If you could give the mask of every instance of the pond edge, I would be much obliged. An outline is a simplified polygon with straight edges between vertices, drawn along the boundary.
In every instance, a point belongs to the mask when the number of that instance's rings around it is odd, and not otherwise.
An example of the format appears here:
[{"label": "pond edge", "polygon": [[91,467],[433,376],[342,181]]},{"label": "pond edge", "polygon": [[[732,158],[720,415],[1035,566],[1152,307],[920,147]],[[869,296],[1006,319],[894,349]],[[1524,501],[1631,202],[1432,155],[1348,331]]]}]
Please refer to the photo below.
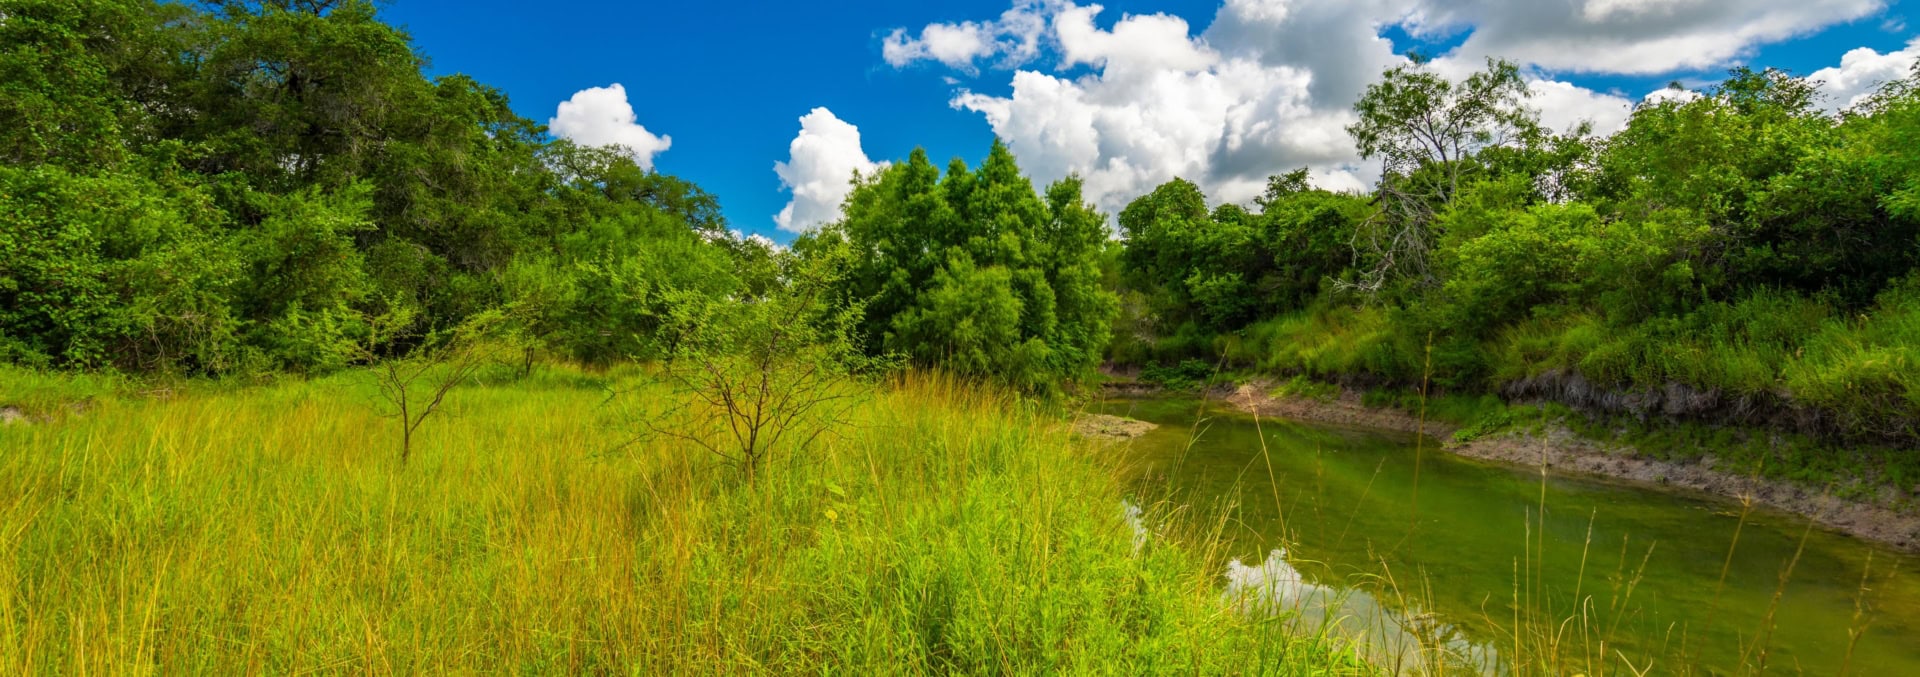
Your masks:
[{"label": "pond edge", "polygon": [[[1712,468],[1712,456],[1681,462],[1654,459],[1633,446],[1585,438],[1559,423],[1548,423],[1530,431],[1511,431],[1463,442],[1448,442],[1438,446],[1446,452],[1469,458],[1537,469],[1543,464],[1551,472],[1604,477],[1660,487],[1693,490],[1739,501],[1750,499],[1754,504],[1807,518],[1829,529],[1906,552],[1920,552],[1920,512],[1900,509],[1874,502],[1836,498],[1820,489],[1791,482],[1732,473]],[[1440,439],[1448,439],[1457,428],[1397,409],[1365,407],[1358,391],[1344,390],[1338,397],[1322,399],[1275,394],[1275,383],[1258,380],[1237,386],[1216,387],[1205,391],[1206,398],[1229,405],[1239,412],[1266,417],[1426,435]]]}]

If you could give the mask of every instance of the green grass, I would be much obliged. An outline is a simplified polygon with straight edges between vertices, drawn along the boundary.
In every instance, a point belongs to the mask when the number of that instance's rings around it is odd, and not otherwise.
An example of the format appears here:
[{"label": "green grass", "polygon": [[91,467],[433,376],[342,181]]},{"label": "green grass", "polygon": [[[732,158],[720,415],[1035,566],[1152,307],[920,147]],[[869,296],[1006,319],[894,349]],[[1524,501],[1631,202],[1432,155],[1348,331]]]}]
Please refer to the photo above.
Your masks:
[{"label": "green grass", "polygon": [[[1874,307],[1855,314],[1842,314],[1822,302],[1779,292],[1759,292],[1738,301],[1704,304],[1682,317],[1656,317],[1626,326],[1612,326],[1597,313],[1575,310],[1548,311],[1504,326],[1481,339],[1433,332],[1433,381],[1457,392],[1492,392],[1504,384],[1553,372],[1579,373],[1600,388],[1628,391],[1678,385],[1730,395],[1774,398],[1819,412],[1844,429],[1870,437],[1920,439],[1920,283],[1906,282],[1885,293]],[[1314,307],[1251,326],[1228,359],[1231,364],[1280,375],[1304,375],[1324,380],[1359,378],[1390,387],[1411,388],[1421,383],[1429,336],[1404,324],[1408,319],[1380,307]]]},{"label": "green grass", "polygon": [[1315,381],[1304,376],[1296,376],[1273,388],[1268,394],[1273,397],[1285,397],[1307,399],[1322,402],[1328,402],[1337,399],[1341,393],[1341,389],[1337,386]]},{"label": "green grass", "polygon": [[1411,375],[1417,379],[1421,363],[1396,335],[1389,310],[1373,306],[1336,306],[1329,308],[1314,308],[1295,314],[1272,319],[1249,328],[1236,354],[1227,356],[1234,362],[1268,371],[1303,374],[1319,377],[1366,374],[1394,378]]},{"label": "green grass", "polygon": [[87,409],[50,422],[0,427],[0,670],[26,674],[475,673],[850,672],[1323,674],[1365,671],[1327,639],[1286,635],[1281,625],[1235,613],[1220,599],[1218,550],[1199,538],[1155,537],[1136,550],[1111,454],[1081,445],[1046,411],[938,377],[914,376],[867,393],[850,427],[806,452],[777,458],[752,486],[700,453],[664,440],[636,440],[628,402],[661,396],[630,369],[607,374],[544,367],[529,379],[463,387],[421,428],[411,462],[399,464],[397,421],[381,417],[364,374],[246,388],[189,384],[156,394],[20,372],[0,374],[0,391],[45,403],[76,394],[92,399]]},{"label": "green grass", "polygon": [[72,374],[35,370],[0,363],[0,408],[10,408],[25,416],[38,420],[55,420],[84,409],[97,399],[141,389],[135,380],[115,374]]}]

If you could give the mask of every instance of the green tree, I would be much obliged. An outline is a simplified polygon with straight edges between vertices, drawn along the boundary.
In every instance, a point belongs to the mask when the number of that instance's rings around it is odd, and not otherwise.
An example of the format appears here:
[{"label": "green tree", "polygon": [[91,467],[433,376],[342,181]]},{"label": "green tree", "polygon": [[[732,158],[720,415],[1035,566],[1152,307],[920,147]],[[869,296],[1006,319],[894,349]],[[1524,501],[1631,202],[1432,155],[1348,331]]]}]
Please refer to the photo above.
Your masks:
[{"label": "green tree", "polygon": [[[231,0],[190,4],[149,0],[8,0],[0,9],[0,184],[0,293],[10,302],[0,313],[0,351],[12,359],[52,364],[222,372],[244,369],[327,370],[373,355],[393,358],[423,345],[418,338],[449,330],[495,307],[511,305],[537,342],[593,361],[646,354],[668,290],[725,298],[741,293],[735,262],[757,261],[750,296],[764,296],[777,279],[751,248],[729,238],[715,198],[688,182],[642,169],[624,153],[550,140],[540,125],[514,114],[504,94],[462,75],[429,78],[406,33],[382,22],[369,0]],[[408,317],[415,323],[369,354],[355,347],[369,336],[368,317]]]},{"label": "green tree", "polygon": [[63,366],[117,366],[140,369],[171,367],[217,370],[231,364],[238,321],[231,303],[244,273],[234,244],[221,238],[221,216],[203,191],[123,174],[78,176],[53,166],[26,168],[0,167],[0,351],[15,360]]},{"label": "green tree", "polygon": [[1659,210],[1683,209],[1693,212],[1711,228],[1711,239],[1695,253],[1694,265],[1711,294],[1724,298],[1762,288],[1791,288],[1810,293],[1826,291],[1857,307],[1870,303],[1882,287],[1914,266],[1920,222],[1889,210],[1888,197],[1910,173],[1890,166],[1887,160],[1913,144],[1889,127],[1900,125],[1899,105],[1870,114],[1835,118],[1821,110],[1814,84],[1781,71],[1736,69],[1724,83],[1689,101],[1671,100],[1638,108],[1627,129],[1609,141],[1601,157],[1600,189],[1593,195],[1607,212],[1629,219]]},{"label": "green tree", "polygon": [[1352,260],[1351,240],[1356,226],[1371,211],[1363,198],[1310,188],[1306,170],[1271,177],[1267,190],[1256,202],[1258,213],[1230,203],[1208,212],[1204,194],[1192,183],[1178,178],[1131,202],[1119,217],[1125,239],[1126,284],[1147,292],[1164,331],[1187,322],[1210,332],[1235,331],[1264,316],[1297,308],[1319,295],[1325,281],[1342,279]]},{"label": "green tree", "polygon": [[1383,168],[1377,195],[1382,208],[1357,235],[1355,245],[1369,263],[1356,284],[1362,289],[1375,293],[1395,278],[1405,278],[1424,288],[1440,282],[1429,259],[1437,236],[1432,227],[1436,216],[1473,177],[1480,166],[1475,157],[1491,149],[1538,143],[1544,136],[1535,111],[1525,106],[1531,92],[1514,63],[1489,59],[1487,69],[1458,82],[1447,79],[1422,61],[1386,70],[1381,81],[1369,86],[1354,108],[1360,120],[1347,128],[1364,159],[1380,159]]},{"label": "green tree", "polygon": [[1105,218],[1083,200],[1080,181],[1071,178],[1052,184],[1043,197],[1021,173],[1010,151],[997,141],[977,171],[956,159],[942,175],[920,150],[861,182],[847,200],[845,219],[794,245],[801,253],[846,245],[852,253],[849,274],[836,286],[844,297],[864,303],[863,338],[872,349],[899,353],[920,364],[996,379],[1033,391],[1050,391],[1094,368],[1109,338],[1117,299],[1102,287],[1097,258],[1106,239]]}]

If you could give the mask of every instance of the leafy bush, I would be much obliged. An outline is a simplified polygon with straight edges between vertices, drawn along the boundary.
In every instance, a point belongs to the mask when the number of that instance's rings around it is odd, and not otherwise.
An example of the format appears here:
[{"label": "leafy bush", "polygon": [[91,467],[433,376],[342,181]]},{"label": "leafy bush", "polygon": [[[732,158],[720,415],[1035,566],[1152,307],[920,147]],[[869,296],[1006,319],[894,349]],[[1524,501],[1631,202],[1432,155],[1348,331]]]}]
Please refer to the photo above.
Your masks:
[{"label": "leafy bush", "polygon": [[1301,306],[1319,294],[1326,279],[1339,277],[1353,259],[1348,245],[1356,227],[1369,210],[1364,200],[1355,196],[1309,189],[1305,170],[1271,178],[1265,194],[1257,200],[1260,211],[1254,214],[1232,204],[1207,212],[1205,197],[1193,183],[1178,178],[1133,201],[1119,216],[1118,223],[1128,242],[1122,260],[1127,270],[1119,277],[1145,295],[1152,310],[1174,324],[1193,323],[1210,334],[1238,330],[1260,317]]},{"label": "leafy bush", "polygon": [[1204,361],[1188,359],[1171,366],[1151,365],[1143,368],[1139,377],[1141,381],[1158,385],[1169,390],[1179,391],[1196,389],[1209,383],[1217,371],[1215,366]]},{"label": "leafy bush", "polygon": [[208,206],[205,192],[181,190],[142,177],[120,174],[84,176],[47,166],[26,168],[0,166],[0,344],[14,359],[37,364],[84,367],[113,365],[135,368],[183,366],[216,369],[231,363],[240,321],[230,303],[244,275],[238,247],[220,238],[220,215]]}]

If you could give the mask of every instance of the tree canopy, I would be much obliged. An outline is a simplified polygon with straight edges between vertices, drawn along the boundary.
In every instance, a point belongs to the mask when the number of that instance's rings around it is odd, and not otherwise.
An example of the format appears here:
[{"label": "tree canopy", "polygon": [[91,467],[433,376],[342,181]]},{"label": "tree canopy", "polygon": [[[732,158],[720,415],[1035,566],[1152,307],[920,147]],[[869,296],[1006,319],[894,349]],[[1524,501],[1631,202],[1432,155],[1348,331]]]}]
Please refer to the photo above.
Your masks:
[{"label": "tree canopy", "polygon": [[921,150],[861,181],[847,200],[845,218],[795,246],[801,250],[844,241],[854,255],[840,293],[866,303],[865,343],[873,349],[897,352],[919,364],[999,380],[1031,391],[1047,391],[1096,367],[1108,340],[1116,300],[1102,285],[1096,257],[1109,238],[1104,216],[1083,200],[1080,180],[1072,177],[1050,185],[1043,196],[1021,172],[1009,150],[997,141],[978,170],[957,159],[942,174]]},{"label": "tree canopy", "polygon": [[1131,302],[1110,356],[1127,363],[1222,359],[1275,371],[1371,384],[1435,384],[1455,390],[1541,397],[1638,413],[1763,416],[1818,429],[1920,440],[1920,354],[1913,353],[1920,233],[1915,153],[1920,74],[1888,84],[1864,104],[1836,115],[1823,108],[1816,84],[1778,70],[1736,69],[1718,86],[1658,98],[1637,107],[1623,131],[1602,139],[1583,126],[1557,133],[1540,128],[1526,102],[1526,85],[1512,65],[1493,60],[1486,70],[1456,83],[1417,63],[1391,69],[1361,97],[1350,132],[1362,153],[1380,161],[1381,179],[1371,195],[1334,195],[1303,189],[1295,178],[1278,177],[1255,213],[1230,204],[1212,210],[1195,185],[1177,179],[1134,201],[1118,219],[1127,241],[1116,265]]},{"label": "tree canopy", "polygon": [[35,364],[177,370],[200,373],[339,367],[367,349],[374,319],[404,319],[407,329],[371,348],[392,353],[487,308],[513,306],[528,336],[577,358],[594,361],[645,355],[668,288],[722,296],[741,290],[733,259],[754,248],[731,238],[713,197],[685,181],[642,169],[625,153],[551,140],[541,126],[512,112],[505,94],[460,75],[428,78],[406,34],[379,21],[368,0],[176,3],[151,0],[14,0],[0,25],[0,309],[0,357]]}]

